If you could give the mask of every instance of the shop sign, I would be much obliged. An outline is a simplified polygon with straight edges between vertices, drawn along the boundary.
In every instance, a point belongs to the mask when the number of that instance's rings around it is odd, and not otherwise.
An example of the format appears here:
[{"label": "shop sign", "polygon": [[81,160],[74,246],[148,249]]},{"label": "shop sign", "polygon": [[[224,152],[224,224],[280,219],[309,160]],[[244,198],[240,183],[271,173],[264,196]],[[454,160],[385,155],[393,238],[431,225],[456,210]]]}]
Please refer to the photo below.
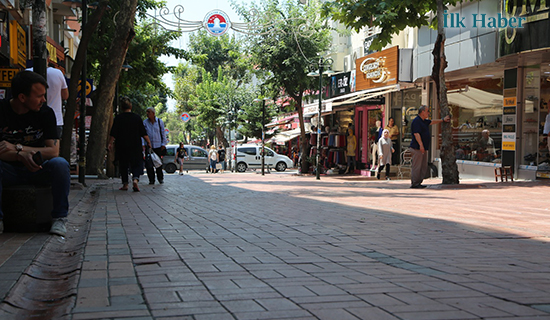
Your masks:
[{"label": "shop sign", "polygon": [[398,46],[393,47],[379,52],[374,53],[362,58],[356,60],[356,68],[357,72],[356,87],[357,91],[385,86],[395,84],[398,82]]},{"label": "shop sign", "polygon": [[19,69],[9,69],[5,68],[7,69],[0,69],[0,87],[11,87],[11,81],[15,75],[19,72]]},{"label": "shop sign", "polygon": [[[509,20],[514,18],[519,21],[524,21],[524,28],[521,29],[508,26],[504,26],[499,29],[499,37],[500,55],[501,57],[509,54],[546,47],[550,46],[547,37],[540,37],[540,34],[548,33],[550,31],[549,8],[547,1],[533,0],[501,0],[500,8],[502,8],[502,16]],[[540,32],[533,32],[530,30],[536,30]]]},{"label": "shop sign", "polygon": [[503,125],[503,132],[511,133],[515,133],[516,131],[516,125],[514,124],[506,124],[508,125]]},{"label": "shop sign", "polygon": [[338,75],[333,75],[331,78],[331,84],[329,96],[332,97],[336,97],[341,95],[346,94],[351,92],[350,87],[350,81],[351,77],[350,76],[351,72],[345,72],[347,73],[336,74]]},{"label": "shop sign", "polygon": [[504,115],[503,118],[502,123],[505,124],[516,124],[516,115]]},{"label": "shop sign", "polygon": [[502,149],[506,151],[515,151],[515,142],[507,142],[503,141],[502,144]]},{"label": "shop sign", "polygon": [[507,97],[503,98],[503,105],[504,107],[515,106],[517,105],[517,98],[515,97]]},{"label": "shop sign", "polygon": [[9,26],[9,22],[7,16],[4,22],[0,22],[0,53],[4,55],[5,57],[9,57],[10,56],[9,45],[9,39],[10,41],[8,26]]},{"label": "shop sign", "polygon": [[22,68],[26,68],[27,52],[27,43],[25,30],[21,27],[17,21],[13,20],[10,23],[10,57],[13,64],[21,66]]},{"label": "shop sign", "polygon": [[503,107],[503,114],[506,115],[515,115],[516,113],[516,108],[515,106],[513,107]]}]

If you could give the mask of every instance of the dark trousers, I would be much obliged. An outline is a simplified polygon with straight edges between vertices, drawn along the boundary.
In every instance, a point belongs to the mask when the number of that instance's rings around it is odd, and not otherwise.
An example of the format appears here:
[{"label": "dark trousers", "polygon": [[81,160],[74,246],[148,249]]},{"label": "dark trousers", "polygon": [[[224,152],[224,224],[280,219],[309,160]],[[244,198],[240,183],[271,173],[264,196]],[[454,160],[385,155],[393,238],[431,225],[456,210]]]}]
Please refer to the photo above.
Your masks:
[{"label": "dark trousers", "polygon": [[389,177],[390,173],[390,164],[388,163],[384,165],[380,165],[378,169],[378,173],[379,175],[382,171],[385,165],[386,171],[385,169],[386,173],[386,177]]},{"label": "dark trousers", "polygon": [[140,175],[143,173],[143,159],[137,158],[133,161],[126,159],[119,159],[119,167],[121,178],[123,184],[129,184],[129,173],[132,174],[132,180],[135,179],[139,180]]},{"label": "dark trousers", "polygon": [[[149,181],[149,183],[154,183],[155,179],[155,172],[156,174],[157,180],[162,183],[164,179],[163,170],[163,166],[162,166],[158,168],[151,167],[147,167],[147,174]],[[161,153],[161,148],[153,148],[153,150],[162,160]]]}]

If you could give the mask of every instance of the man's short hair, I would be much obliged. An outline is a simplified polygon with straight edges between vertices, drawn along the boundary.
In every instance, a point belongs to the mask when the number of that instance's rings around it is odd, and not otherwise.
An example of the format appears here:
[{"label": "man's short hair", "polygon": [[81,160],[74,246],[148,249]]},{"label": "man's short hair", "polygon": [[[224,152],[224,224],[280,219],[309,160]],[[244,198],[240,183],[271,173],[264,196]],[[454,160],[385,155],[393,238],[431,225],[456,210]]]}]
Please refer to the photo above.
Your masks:
[{"label": "man's short hair", "polygon": [[418,110],[418,114],[419,114],[425,110],[429,109],[428,108],[428,106],[426,105],[421,105]]},{"label": "man's short hair", "polygon": [[153,111],[151,112],[156,113],[156,111],[154,107],[149,107],[146,109],[146,113],[148,111]]},{"label": "man's short hair", "polygon": [[35,83],[39,83],[45,86],[46,90],[49,87],[45,78],[39,74],[32,71],[28,71],[24,70],[16,74],[12,80],[11,87],[12,97],[17,98],[22,92],[25,96],[29,96],[31,92],[32,87]]},{"label": "man's short hair", "polygon": [[132,104],[129,98],[127,97],[121,97],[120,100],[120,107],[122,111],[128,110],[132,108]]}]

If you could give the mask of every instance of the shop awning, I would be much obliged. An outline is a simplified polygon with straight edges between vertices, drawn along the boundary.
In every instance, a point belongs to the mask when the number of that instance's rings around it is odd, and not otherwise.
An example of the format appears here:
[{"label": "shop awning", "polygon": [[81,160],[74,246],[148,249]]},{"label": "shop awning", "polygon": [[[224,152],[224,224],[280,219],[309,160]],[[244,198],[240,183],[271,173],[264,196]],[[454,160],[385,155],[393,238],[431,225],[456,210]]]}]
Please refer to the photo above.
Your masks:
[{"label": "shop awning", "polygon": [[[346,104],[354,104],[366,100],[377,97],[382,95],[400,90],[399,83],[394,85],[386,86],[385,87],[369,89],[356,92],[346,95],[326,100],[327,102],[332,101],[333,107]],[[337,99],[339,101],[333,101]]]},{"label": "shop awning", "polygon": [[472,87],[468,87],[467,89],[463,89],[453,92],[452,91],[447,94],[449,104],[455,105],[464,108],[474,110],[474,115],[477,116],[498,115],[502,115],[503,96],[501,95],[485,91]]},{"label": "shop awning", "polygon": [[[273,137],[271,139],[277,143],[284,143],[293,139],[297,137],[301,134],[301,132],[300,128],[296,128],[291,130],[280,132]],[[306,127],[306,133],[311,133],[311,129]]]},{"label": "shop awning", "polygon": [[293,115],[285,117],[281,119],[266,124],[266,127],[274,127],[274,126],[286,124],[292,121],[296,116],[297,118],[297,114],[293,114]]}]

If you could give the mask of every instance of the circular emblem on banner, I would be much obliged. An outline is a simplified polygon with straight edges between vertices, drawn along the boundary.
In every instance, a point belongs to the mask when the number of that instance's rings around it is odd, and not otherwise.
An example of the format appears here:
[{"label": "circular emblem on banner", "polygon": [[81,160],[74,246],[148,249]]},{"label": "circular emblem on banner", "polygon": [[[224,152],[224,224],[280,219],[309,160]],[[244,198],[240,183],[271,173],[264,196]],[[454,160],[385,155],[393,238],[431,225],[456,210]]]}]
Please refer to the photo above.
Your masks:
[{"label": "circular emblem on banner", "polygon": [[231,25],[228,15],[224,12],[220,10],[213,10],[206,14],[204,19],[203,24],[206,30],[212,35],[217,36],[221,36],[227,32]]},{"label": "circular emblem on banner", "polygon": [[190,119],[190,115],[187,113],[182,113],[180,117],[181,118],[183,122],[188,122]]}]

